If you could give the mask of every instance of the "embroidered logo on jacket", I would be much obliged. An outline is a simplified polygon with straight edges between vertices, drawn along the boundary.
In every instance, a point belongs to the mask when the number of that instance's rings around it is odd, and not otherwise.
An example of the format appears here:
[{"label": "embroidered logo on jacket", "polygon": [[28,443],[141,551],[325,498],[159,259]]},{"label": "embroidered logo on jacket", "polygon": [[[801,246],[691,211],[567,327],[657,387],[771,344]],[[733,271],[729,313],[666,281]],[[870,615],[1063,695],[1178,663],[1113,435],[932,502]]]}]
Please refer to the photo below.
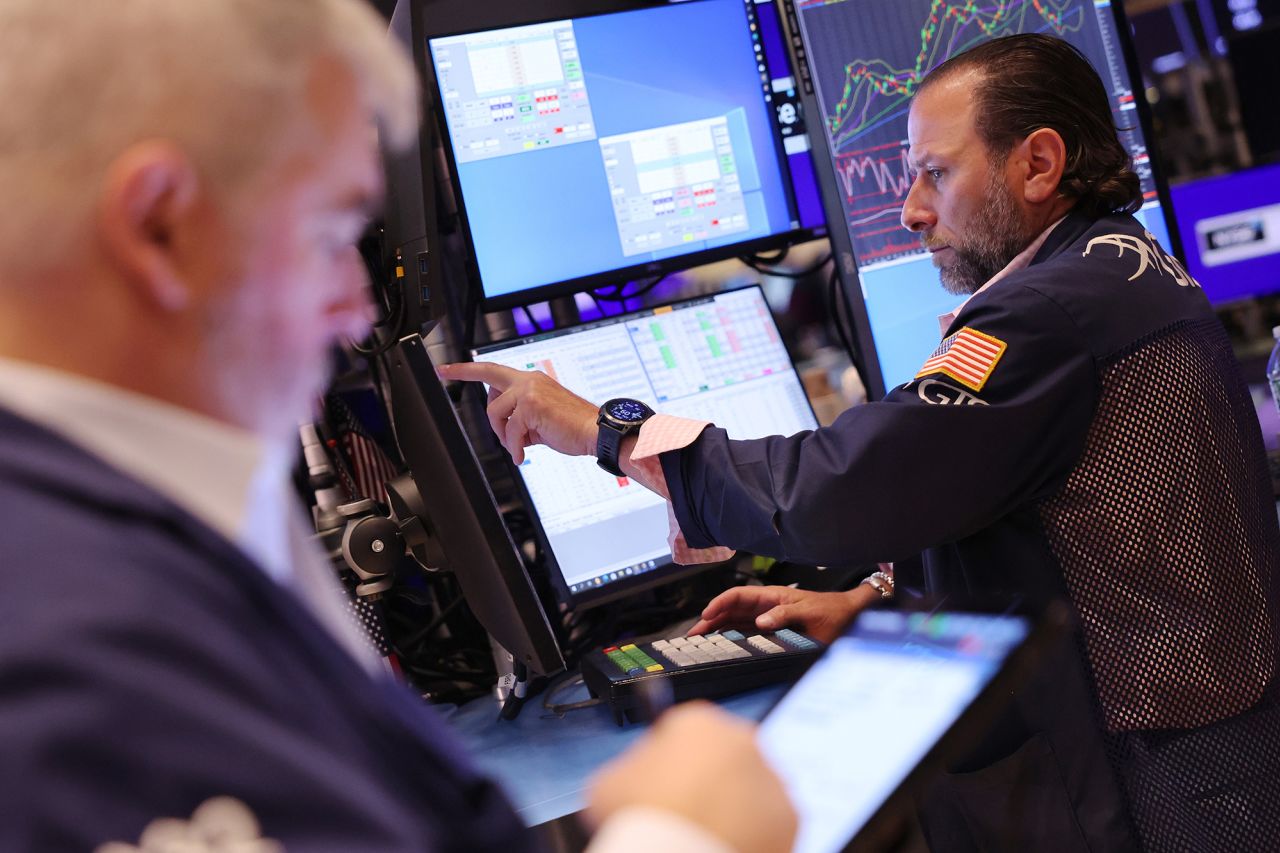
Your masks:
[{"label": "embroidered logo on jacket", "polygon": [[917,379],[933,374],[941,373],[959,382],[973,391],[981,391],[1007,348],[1006,343],[994,337],[965,326],[958,332],[945,339],[916,375]]},{"label": "embroidered logo on jacket", "polygon": [[228,797],[217,797],[206,801],[197,808],[189,820],[174,818],[157,818],[146,827],[137,845],[115,842],[110,842],[99,846],[94,853],[169,853],[176,851],[191,853],[284,853],[284,846],[275,840],[263,838],[258,820],[244,802]]},{"label": "embroidered logo on jacket", "polygon": [[1117,259],[1124,257],[1127,252],[1131,251],[1137,256],[1138,264],[1137,270],[1127,280],[1133,281],[1149,270],[1155,270],[1162,278],[1167,272],[1179,287],[1199,287],[1198,283],[1191,277],[1177,260],[1164,252],[1150,233],[1144,231],[1145,240],[1134,236],[1120,233],[1104,235],[1090,240],[1083,253],[1083,257],[1088,257],[1096,246],[1113,246],[1118,249]]},{"label": "embroidered logo on jacket", "polygon": [[[931,405],[962,405],[971,406],[976,405],[985,406],[990,405],[985,401],[970,393],[941,380],[933,379],[926,379],[918,383],[917,394],[920,400]],[[905,388],[915,384],[913,379]]]}]

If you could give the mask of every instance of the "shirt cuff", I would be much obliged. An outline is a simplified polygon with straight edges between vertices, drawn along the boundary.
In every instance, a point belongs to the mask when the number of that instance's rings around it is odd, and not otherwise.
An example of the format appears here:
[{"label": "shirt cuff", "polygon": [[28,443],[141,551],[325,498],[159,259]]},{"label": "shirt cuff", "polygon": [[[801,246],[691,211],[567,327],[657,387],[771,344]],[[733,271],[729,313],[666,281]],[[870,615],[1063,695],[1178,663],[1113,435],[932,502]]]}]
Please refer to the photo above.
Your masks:
[{"label": "shirt cuff", "polygon": [[682,449],[693,443],[707,426],[712,424],[707,421],[700,421],[658,413],[646,420],[639,431],[638,439],[631,455],[632,462],[642,461],[669,451]]},{"label": "shirt cuff", "polygon": [[585,853],[651,853],[655,850],[681,851],[681,853],[733,853],[732,848],[719,838],[696,824],[671,812],[647,806],[633,806],[621,810],[607,820],[593,838]]},{"label": "shirt cuff", "polygon": [[711,423],[662,414],[656,414],[643,423],[630,458],[640,481],[666,499],[669,528],[668,542],[674,562],[683,565],[694,565],[727,561],[736,553],[733,549],[719,546],[707,548],[694,548],[689,546],[679,526],[659,458],[662,453],[682,449],[693,443]]}]

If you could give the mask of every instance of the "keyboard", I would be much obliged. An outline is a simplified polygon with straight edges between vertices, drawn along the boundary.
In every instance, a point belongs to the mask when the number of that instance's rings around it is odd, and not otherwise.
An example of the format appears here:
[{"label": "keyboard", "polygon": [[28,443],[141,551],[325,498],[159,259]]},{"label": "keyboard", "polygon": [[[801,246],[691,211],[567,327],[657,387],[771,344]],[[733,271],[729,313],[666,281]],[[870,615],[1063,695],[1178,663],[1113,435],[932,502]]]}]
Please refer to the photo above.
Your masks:
[{"label": "keyboard", "polygon": [[821,643],[795,631],[787,630],[746,634],[735,630],[636,644],[612,646],[589,653],[580,664],[587,690],[610,705],[617,723],[649,720],[670,703],[699,698],[712,699],[795,678],[825,649]]}]

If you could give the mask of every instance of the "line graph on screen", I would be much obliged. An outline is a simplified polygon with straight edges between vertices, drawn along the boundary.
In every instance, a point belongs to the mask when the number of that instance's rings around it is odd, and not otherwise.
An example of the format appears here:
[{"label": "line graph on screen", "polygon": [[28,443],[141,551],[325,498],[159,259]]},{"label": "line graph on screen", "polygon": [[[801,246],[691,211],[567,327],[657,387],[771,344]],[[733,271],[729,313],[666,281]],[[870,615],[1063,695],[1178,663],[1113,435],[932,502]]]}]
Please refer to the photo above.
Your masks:
[{"label": "line graph on screen", "polygon": [[819,87],[824,121],[855,252],[861,265],[922,253],[922,247],[897,223],[913,177],[907,156],[906,119],[910,100],[929,70],[982,41],[1019,32],[1048,32],[1078,43],[1092,0],[801,0],[797,5],[809,37],[809,56]]}]

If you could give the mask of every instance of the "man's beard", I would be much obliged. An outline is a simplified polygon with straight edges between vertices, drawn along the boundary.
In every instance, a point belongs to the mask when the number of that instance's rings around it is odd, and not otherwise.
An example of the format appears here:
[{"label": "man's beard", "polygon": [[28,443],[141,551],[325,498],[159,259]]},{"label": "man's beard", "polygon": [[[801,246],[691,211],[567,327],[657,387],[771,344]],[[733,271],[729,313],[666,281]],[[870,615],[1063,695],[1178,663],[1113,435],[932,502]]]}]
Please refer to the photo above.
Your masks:
[{"label": "man's beard", "polygon": [[[936,255],[934,261],[939,267],[943,288],[954,295],[971,295],[1011,262],[1029,243],[1034,235],[1028,234],[1028,225],[1011,189],[1003,182],[1001,169],[993,164],[989,172],[983,200],[966,229],[969,237],[956,237],[948,244],[954,254],[951,264],[942,267]],[[926,247],[938,243],[925,234],[923,241]]]}]

